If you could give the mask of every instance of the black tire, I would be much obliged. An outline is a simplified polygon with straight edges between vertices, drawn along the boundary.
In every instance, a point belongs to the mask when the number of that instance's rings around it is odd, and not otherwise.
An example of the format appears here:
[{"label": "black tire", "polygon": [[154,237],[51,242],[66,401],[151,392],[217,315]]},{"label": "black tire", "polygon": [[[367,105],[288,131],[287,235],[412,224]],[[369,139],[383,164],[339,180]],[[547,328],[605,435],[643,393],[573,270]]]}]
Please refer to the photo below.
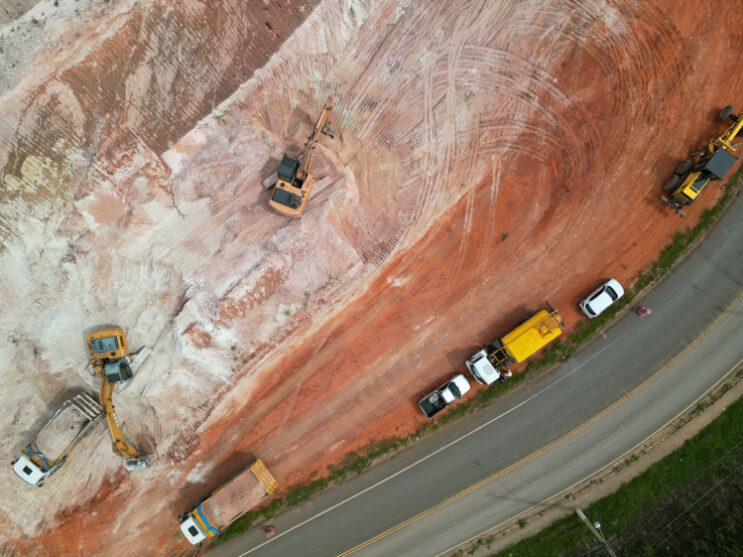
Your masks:
[{"label": "black tire", "polygon": [[678,165],[678,167],[673,171],[677,175],[681,175],[685,173],[691,168],[692,164],[693,164],[691,160],[687,159]]},{"label": "black tire", "polygon": [[680,175],[675,174],[669,178],[665,183],[663,187],[664,191],[671,191],[675,189],[682,181]]},{"label": "black tire", "polygon": [[721,110],[717,117],[718,121],[723,121],[727,119],[734,113],[734,109],[733,105],[729,105],[727,106]]}]

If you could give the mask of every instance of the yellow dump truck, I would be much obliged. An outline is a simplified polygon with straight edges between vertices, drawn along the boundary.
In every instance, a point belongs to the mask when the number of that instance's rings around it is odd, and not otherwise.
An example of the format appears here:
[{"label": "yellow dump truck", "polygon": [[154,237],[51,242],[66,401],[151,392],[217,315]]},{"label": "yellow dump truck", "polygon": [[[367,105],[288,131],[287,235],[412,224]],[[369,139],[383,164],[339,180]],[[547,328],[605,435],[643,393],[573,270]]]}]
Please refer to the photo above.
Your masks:
[{"label": "yellow dump truck", "polygon": [[180,518],[180,529],[190,543],[195,545],[200,543],[208,537],[214,537],[220,534],[222,530],[257,505],[265,498],[274,492],[278,484],[263,462],[259,459],[225,484],[213,492],[195,507]]},{"label": "yellow dump truck", "polygon": [[30,485],[41,487],[45,479],[58,470],[66,460],[68,455],[79,441],[89,432],[102,415],[101,407],[91,396],[84,392],[80,392],[70,399],[64,402],[62,406],[41,430],[33,442],[29,443],[22,451],[20,456],[11,463],[14,471],[21,479]]},{"label": "yellow dump truck", "polygon": [[511,365],[522,362],[561,335],[564,329],[564,324],[559,314],[547,303],[547,309],[543,309],[532,315],[517,327],[506,335],[483,348],[466,361],[467,367],[475,379],[482,384],[489,385],[501,377],[501,372]]}]

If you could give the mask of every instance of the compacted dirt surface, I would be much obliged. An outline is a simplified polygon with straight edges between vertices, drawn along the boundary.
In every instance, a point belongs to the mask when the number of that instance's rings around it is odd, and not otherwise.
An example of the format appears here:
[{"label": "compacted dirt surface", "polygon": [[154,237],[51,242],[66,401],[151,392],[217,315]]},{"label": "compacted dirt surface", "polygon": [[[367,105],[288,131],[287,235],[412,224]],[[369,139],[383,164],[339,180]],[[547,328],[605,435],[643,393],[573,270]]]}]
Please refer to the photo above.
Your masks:
[{"label": "compacted dirt surface", "polygon": [[[423,420],[416,400],[455,372],[464,372],[464,358],[549,300],[571,328],[581,319],[576,303],[608,276],[627,283],[677,231],[693,223],[720,195],[719,183],[708,189],[683,220],[661,204],[662,185],[681,159],[725,128],[713,118],[725,104],[743,105],[737,68],[743,33],[738,24],[743,8],[670,1],[661,4],[623,0],[460,1],[266,0],[262,2],[177,0],[61,1],[16,2],[0,22],[0,151],[0,371],[2,396],[2,555],[131,555],[184,554],[192,549],[178,531],[177,516],[260,456],[284,489],[315,477],[369,440],[409,433]],[[102,421],[76,448],[63,468],[39,490],[14,477],[9,464],[74,389],[98,390],[86,367],[85,334],[110,323],[125,328],[131,349],[149,348],[151,353],[114,397],[121,429],[154,463],[147,469],[127,473]],[[283,153],[298,154],[326,98],[334,94],[333,138],[322,136],[312,167],[318,179],[304,217],[293,221],[270,211],[263,183],[276,170]]]}]

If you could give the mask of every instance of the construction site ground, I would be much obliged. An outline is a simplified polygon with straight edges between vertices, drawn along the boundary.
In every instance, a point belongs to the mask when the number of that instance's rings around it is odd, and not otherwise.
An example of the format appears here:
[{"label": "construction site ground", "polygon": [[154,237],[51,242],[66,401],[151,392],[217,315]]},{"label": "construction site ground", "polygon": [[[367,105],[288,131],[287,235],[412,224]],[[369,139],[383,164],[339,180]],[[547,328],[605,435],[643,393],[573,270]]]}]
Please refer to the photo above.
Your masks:
[{"label": "construction site ground", "polygon": [[[0,368],[3,404],[0,478],[7,487],[0,505],[4,535],[0,555],[180,555],[192,550],[177,528],[177,516],[260,457],[284,489],[321,476],[345,455],[374,439],[408,434],[424,420],[416,404],[421,396],[464,367],[464,359],[548,301],[562,314],[570,331],[581,318],[577,302],[609,276],[627,285],[677,230],[693,224],[720,196],[720,185],[712,185],[682,220],[661,203],[662,185],[679,162],[722,129],[713,117],[725,104],[740,104],[741,6],[708,4],[548,0],[531,4],[512,0],[419,3],[405,0],[266,0],[262,2],[177,0],[39,2],[0,29],[0,162]],[[147,347],[152,354],[114,396],[123,433],[154,463],[149,469],[127,473],[102,421],[71,453],[67,463],[42,489],[31,489],[13,476],[9,463],[52,415],[51,401],[68,388],[97,390],[97,380],[86,371],[85,335],[109,324],[124,327],[132,351]],[[262,182],[275,171],[283,154],[297,155],[328,94],[336,95],[331,125],[338,135],[321,139],[311,170],[318,176],[306,214],[298,221],[271,212]]]}]

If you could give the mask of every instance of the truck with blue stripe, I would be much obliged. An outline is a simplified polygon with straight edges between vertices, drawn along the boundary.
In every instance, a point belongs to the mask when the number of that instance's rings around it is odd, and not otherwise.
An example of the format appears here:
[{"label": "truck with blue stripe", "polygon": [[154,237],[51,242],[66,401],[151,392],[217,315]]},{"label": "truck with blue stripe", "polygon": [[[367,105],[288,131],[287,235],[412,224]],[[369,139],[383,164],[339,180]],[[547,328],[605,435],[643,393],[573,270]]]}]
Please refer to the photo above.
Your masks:
[{"label": "truck with blue stripe", "polygon": [[80,392],[70,399],[64,402],[62,406],[44,426],[34,440],[22,449],[20,457],[11,462],[13,472],[29,485],[40,487],[44,484],[44,480],[58,470],[66,460],[68,455],[79,441],[87,434],[102,415],[101,405],[85,392]]},{"label": "truck with blue stripe", "polygon": [[228,526],[274,492],[278,484],[263,462],[259,459],[239,474],[213,492],[209,496],[180,518],[180,529],[191,544],[197,545],[207,538],[216,537]]}]

